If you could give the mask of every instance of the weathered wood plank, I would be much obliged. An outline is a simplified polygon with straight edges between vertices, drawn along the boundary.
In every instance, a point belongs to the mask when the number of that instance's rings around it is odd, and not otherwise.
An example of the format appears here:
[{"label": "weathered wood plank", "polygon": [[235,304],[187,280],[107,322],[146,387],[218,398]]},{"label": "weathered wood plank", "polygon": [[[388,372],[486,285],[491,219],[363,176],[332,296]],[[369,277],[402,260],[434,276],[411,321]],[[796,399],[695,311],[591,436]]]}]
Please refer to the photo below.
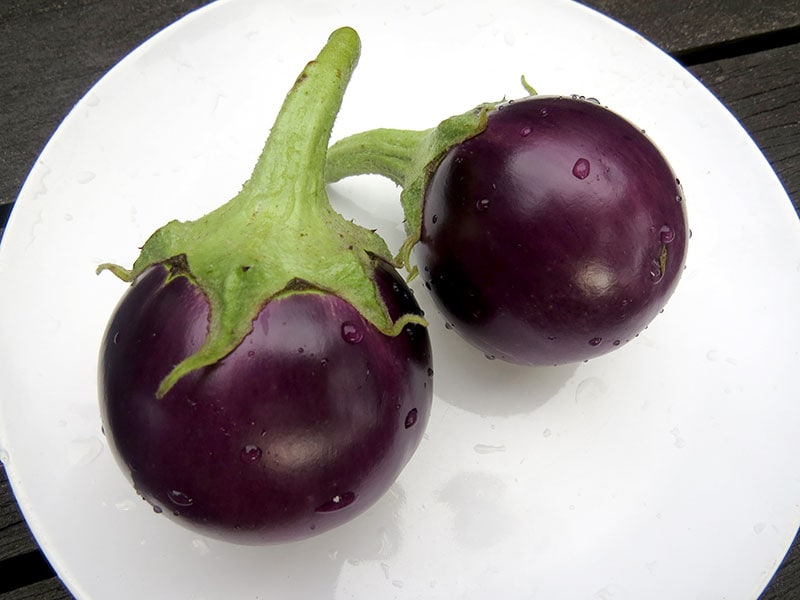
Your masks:
[{"label": "weathered wood plank", "polygon": [[74,600],[74,598],[64,587],[60,580],[54,577],[49,579],[32,584],[0,595],[0,600]]},{"label": "weathered wood plank", "polygon": [[19,510],[6,476],[4,467],[0,466],[0,561],[13,556],[36,550],[37,546],[33,539],[27,526]]},{"label": "weathered wood plank", "polygon": [[578,0],[610,16],[634,30],[666,51],[671,53],[718,44],[727,41],[757,36],[778,30],[787,30],[800,27],[800,2],[787,2],[783,0],[761,0],[757,2],[750,0],[678,0],[667,2],[631,2],[627,0]]}]

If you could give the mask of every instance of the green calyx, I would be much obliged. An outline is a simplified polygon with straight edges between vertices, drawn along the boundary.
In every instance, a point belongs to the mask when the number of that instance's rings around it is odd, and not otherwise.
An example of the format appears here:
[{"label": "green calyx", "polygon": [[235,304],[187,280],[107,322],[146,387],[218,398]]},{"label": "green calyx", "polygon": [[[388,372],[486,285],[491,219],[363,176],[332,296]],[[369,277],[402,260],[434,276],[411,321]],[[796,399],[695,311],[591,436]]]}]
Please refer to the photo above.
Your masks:
[{"label": "green calyx", "polygon": [[486,103],[464,113],[448,118],[432,129],[418,131],[390,129],[376,129],[355,134],[338,141],[329,148],[325,171],[325,181],[331,183],[349,176],[367,174],[383,175],[402,187],[400,198],[404,213],[407,238],[395,258],[396,263],[407,268],[411,280],[417,273],[417,267],[410,265],[410,254],[421,235],[422,211],[425,191],[429,178],[435,171],[447,151],[452,147],[480,133],[485,129],[489,113],[496,107],[498,103]]},{"label": "green calyx", "polygon": [[332,293],[353,305],[369,322],[386,335],[397,335],[407,323],[426,323],[419,315],[407,314],[393,321],[372,276],[376,259],[392,262],[391,254],[381,236],[341,217],[329,204],[323,175],[328,142],[346,87],[359,58],[361,41],[355,31],[345,27],[334,32],[315,60],[308,63],[287,96],[251,176],[233,200],[192,222],[171,221],[150,236],[130,270],[113,264],[99,265],[98,272],[108,270],[125,281],[132,281],[152,265],[167,265],[171,277],[185,276],[206,296],[210,307],[208,332],[202,348],[174,367],[161,383],[156,395],[163,397],[184,374],[214,364],[231,352],[252,329],[252,323],[267,302],[297,293]]},{"label": "green calyx", "polygon": [[[332,183],[349,176],[369,174],[375,174],[387,177],[402,188],[400,199],[404,213],[407,238],[395,258],[398,265],[407,268],[410,280],[417,275],[417,267],[410,264],[410,255],[421,234],[424,197],[428,182],[447,152],[453,147],[483,132],[487,125],[489,114],[501,108],[504,101],[481,104],[467,112],[446,119],[433,128],[425,130],[376,129],[355,134],[338,141],[329,148],[325,170],[325,182]],[[537,94],[522,75],[521,84],[530,96]]]}]

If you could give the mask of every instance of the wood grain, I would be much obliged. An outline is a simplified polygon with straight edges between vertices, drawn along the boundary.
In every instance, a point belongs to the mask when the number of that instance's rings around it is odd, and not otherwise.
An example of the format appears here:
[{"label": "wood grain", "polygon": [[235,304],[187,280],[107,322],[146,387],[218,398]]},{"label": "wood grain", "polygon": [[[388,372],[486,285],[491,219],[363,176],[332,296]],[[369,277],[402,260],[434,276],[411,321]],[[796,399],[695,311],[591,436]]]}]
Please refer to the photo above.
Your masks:
[{"label": "wood grain", "polygon": [[679,53],[691,49],[701,48],[759,36],[779,31],[790,31],[800,26],[800,2],[788,2],[780,0],[679,0],[664,2],[631,2],[627,0],[586,0],[581,2],[594,8],[633,29],[669,53]]},{"label": "wood grain", "polygon": [[0,463],[0,561],[15,555],[36,550],[37,547],[19,510],[5,473],[5,469]]}]

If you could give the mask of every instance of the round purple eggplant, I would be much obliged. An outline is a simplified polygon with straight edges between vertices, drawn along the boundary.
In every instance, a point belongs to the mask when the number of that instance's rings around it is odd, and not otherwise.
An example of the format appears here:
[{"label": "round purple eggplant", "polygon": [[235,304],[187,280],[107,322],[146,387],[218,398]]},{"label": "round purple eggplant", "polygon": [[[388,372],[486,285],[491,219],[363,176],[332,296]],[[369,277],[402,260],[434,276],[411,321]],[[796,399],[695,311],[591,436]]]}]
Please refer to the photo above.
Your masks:
[{"label": "round purple eggplant", "polygon": [[158,511],[207,534],[240,543],[269,543],[299,539],[333,528],[362,512],[389,488],[418,445],[429,415],[432,393],[431,346],[420,309],[390,263],[391,255],[381,237],[336,213],[325,192],[323,174],[329,135],[360,52],[358,33],[347,27],[334,31],[316,59],[307,64],[286,97],[251,176],[234,198],[193,222],[170,221],[148,237],[131,269],[109,263],[99,266],[132,283],[111,318],[101,351],[99,391],[103,426],[114,455],[137,490]]},{"label": "round purple eggplant", "polygon": [[681,185],[661,153],[644,133],[613,112],[587,100],[559,97],[535,97],[506,105],[489,115],[485,131],[449,150],[431,178],[425,191],[421,237],[416,249],[419,268],[439,307],[456,330],[489,356],[524,364],[552,364],[585,360],[610,351],[636,336],[662,309],[678,283],[686,257],[688,230]]},{"label": "round purple eggplant", "polygon": [[682,188],[667,160],[647,135],[624,118],[593,101],[575,97],[532,96],[521,100],[483,105],[427,131],[375,130],[351,136],[330,147],[326,168],[328,181],[359,173],[381,173],[401,185],[409,239],[398,258],[407,264],[413,246],[418,270],[450,327],[489,357],[526,365],[545,365],[584,361],[618,348],[639,334],[663,308],[677,286],[685,263],[689,230]]},{"label": "round purple eggplant", "polygon": [[[336,527],[365,510],[390,487],[418,445],[428,419],[432,394],[431,350],[426,327],[409,323],[398,336],[386,336],[369,323],[348,303],[331,294],[310,292],[292,295],[266,303],[253,324],[253,329],[232,353],[215,364],[186,374],[160,399],[155,392],[170,368],[198,349],[205,338],[209,305],[202,293],[184,276],[167,280],[167,270],[160,265],[143,272],[125,295],[108,327],[103,346],[100,372],[101,414],[110,447],[137,490],[156,510],[208,535],[240,543],[268,543],[300,539]],[[413,296],[394,269],[378,260],[374,275],[392,316],[419,311]]]}]

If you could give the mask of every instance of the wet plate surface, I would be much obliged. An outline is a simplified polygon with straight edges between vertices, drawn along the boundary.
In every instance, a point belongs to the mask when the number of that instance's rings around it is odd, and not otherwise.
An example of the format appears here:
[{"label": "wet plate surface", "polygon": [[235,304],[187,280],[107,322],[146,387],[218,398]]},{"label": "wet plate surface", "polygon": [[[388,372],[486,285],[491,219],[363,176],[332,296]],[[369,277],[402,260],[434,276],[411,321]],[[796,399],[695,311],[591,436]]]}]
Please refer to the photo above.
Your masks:
[{"label": "wet plate surface", "polygon": [[[777,566],[800,523],[800,479],[794,458],[800,450],[800,408],[794,389],[800,334],[795,308],[800,304],[800,228],[793,209],[768,164],[732,116],[683,69],[640,37],[581,6],[566,2],[427,3],[303,2],[281,4],[234,0],[207,7],[161,33],[120,63],[77,104],[36,163],[14,210],[0,250],[0,313],[8,316],[0,333],[2,457],[26,519],[61,577],[77,598],[440,598],[755,599]],[[432,321],[436,376],[435,408],[421,448],[389,493],[360,518],[329,534],[281,547],[239,547],[199,537],[168,521],[139,499],[116,468],[100,430],[96,392],[96,362],[100,336],[124,286],[112,277],[93,275],[98,262],[130,263],[150,232],[171,218],[192,219],[232,196],[248,176],[286,90],[307,59],[315,55],[331,30],[350,23],[363,36],[363,55],[334,131],[334,138],[376,126],[423,128],[483,101],[524,95],[518,79],[523,72],[540,93],[592,95],[645,129],[670,159],[683,184],[693,233],[685,276],[663,314],[632,343],[591,363],[527,370],[487,360],[446,330],[423,291],[416,292]],[[378,230],[395,249],[402,239],[396,188],[374,178],[356,178],[333,186],[331,197],[341,211]]]}]

